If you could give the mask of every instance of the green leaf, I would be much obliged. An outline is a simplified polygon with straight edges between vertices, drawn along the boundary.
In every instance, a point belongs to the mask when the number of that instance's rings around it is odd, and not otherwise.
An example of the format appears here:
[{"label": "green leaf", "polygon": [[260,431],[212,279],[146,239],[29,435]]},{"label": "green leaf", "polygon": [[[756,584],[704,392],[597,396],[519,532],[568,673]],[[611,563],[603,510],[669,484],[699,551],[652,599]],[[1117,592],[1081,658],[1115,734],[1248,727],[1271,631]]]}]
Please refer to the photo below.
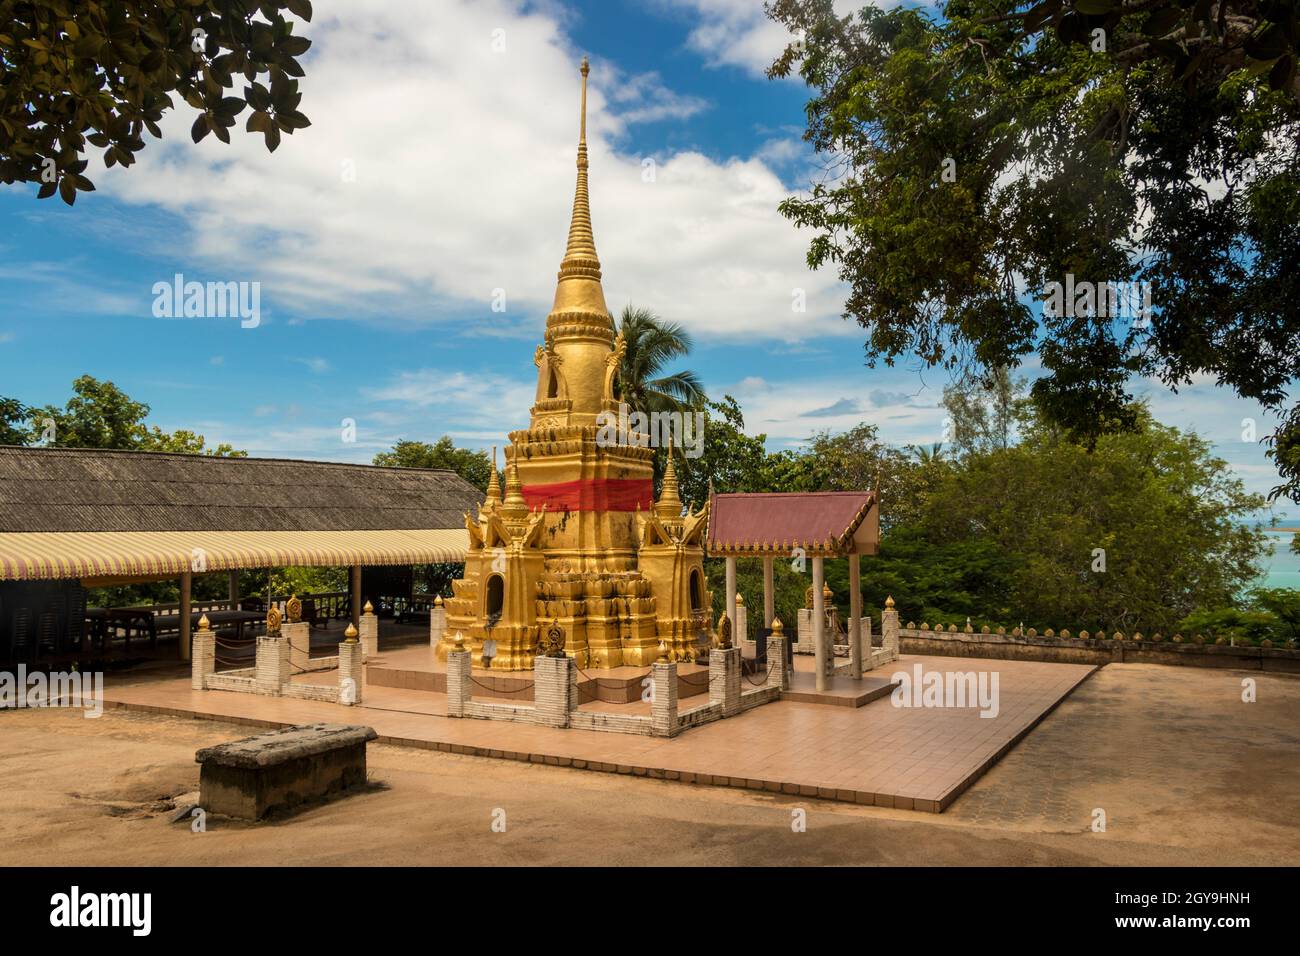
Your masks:
[{"label": "green leaf", "polygon": [[277,50],[282,53],[291,56],[298,56],[307,52],[311,45],[311,40],[305,37],[288,36],[277,45]]},{"label": "green leaf", "polygon": [[257,110],[250,115],[246,123],[246,131],[251,132],[260,132],[264,133],[269,129],[272,124],[271,118],[269,114],[261,110]]},{"label": "green leaf", "polygon": [[1269,74],[1268,82],[1271,89],[1276,90],[1283,90],[1289,87],[1295,73],[1296,59],[1294,55],[1288,55],[1278,59]]},{"label": "green leaf", "polygon": [[1182,21],[1184,14],[1178,9],[1174,7],[1164,7],[1156,10],[1148,17],[1143,26],[1143,33],[1151,37],[1162,37],[1169,33]]},{"label": "green leaf", "polygon": [[200,142],[207,134],[210,130],[207,113],[201,113],[196,119],[191,129],[191,137],[194,143]]},{"label": "green leaf", "polygon": [[306,21],[310,21],[313,15],[312,4],[307,0],[286,0],[286,5],[291,12],[295,15]]}]

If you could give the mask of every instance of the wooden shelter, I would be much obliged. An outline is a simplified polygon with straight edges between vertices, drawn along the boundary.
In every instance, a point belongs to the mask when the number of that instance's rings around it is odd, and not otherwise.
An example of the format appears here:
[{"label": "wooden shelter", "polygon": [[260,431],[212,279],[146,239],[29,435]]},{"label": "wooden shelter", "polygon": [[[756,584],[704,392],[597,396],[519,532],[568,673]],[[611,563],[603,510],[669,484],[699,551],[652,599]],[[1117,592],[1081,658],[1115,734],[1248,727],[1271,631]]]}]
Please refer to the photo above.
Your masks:
[{"label": "wooden shelter", "polygon": [[[361,566],[462,562],[468,545],[463,516],[480,505],[484,494],[451,471],[378,467],[340,463],[106,450],[0,446],[0,657],[4,657],[4,635],[15,627],[14,615],[25,612],[18,595],[31,592],[32,583],[60,581],[95,587],[178,578],[181,586],[181,655],[189,656],[190,587],[193,573],[231,572],[231,600],[236,602],[235,572],[240,569],[288,566],[349,566],[352,570],[353,616],[359,611]],[[81,626],[74,613],[68,613],[66,627]]]}]

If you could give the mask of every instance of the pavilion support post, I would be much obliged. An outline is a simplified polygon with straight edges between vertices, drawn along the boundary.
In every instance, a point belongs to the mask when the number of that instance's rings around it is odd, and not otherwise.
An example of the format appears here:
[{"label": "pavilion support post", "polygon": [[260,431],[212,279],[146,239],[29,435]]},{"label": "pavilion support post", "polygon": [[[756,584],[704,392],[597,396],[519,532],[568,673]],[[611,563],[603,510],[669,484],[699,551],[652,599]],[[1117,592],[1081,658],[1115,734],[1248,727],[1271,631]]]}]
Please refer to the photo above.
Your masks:
[{"label": "pavilion support post", "polygon": [[180,660],[189,661],[191,657],[192,571],[184,571],[180,579],[179,638],[179,646]]},{"label": "pavilion support post", "polygon": [[368,601],[363,608],[358,629],[364,657],[372,657],[378,655],[378,618]]},{"label": "pavilion support post", "polygon": [[239,590],[239,574],[238,569],[233,568],[228,571],[228,597],[231,610],[239,610],[240,595]]},{"label": "pavilion support post", "polygon": [[823,594],[824,580],[824,558],[816,555],[813,559],[813,637],[815,656],[815,668],[816,690],[825,691],[827,687],[826,664],[827,658],[824,598]]},{"label": "pavilion support post", "polygon": [[361,597],[361,576],[362,568],[360,564],[351,566],[350,586],[351,594],[351,620],[354,627],[360,628],[362,598]]},{"label": "pavilion support post", "polygon": [[735,623],[737,619],[736,611],[737,603],[736,574],[736,556],[726,556],[725,561],[726,599],[725,612],[729,620],[733,625],[733,634]]},{"label": "pavilion support post", "polygon": [[775,616],[774,607],[774,556],[768,555],[763,558],[763,595],[764,601],[762,623],[764,627],[770,627]]},{"label": "pavilion support post", "polygon": [[855,552],[848,555],[849,569],[850,611],[850,674],[855,679],[861,679],[863,672],[863,654],[861,608],[860,567],[859,554]]}]

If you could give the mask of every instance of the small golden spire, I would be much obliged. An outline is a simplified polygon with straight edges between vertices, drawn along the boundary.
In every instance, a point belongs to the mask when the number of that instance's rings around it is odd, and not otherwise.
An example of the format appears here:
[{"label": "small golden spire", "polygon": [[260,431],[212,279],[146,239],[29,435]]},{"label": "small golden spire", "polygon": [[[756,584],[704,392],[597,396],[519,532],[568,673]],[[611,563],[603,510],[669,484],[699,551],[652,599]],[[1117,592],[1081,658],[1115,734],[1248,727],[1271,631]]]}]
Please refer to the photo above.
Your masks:
[{"label": "small golden spire", "polygon": [[497,447],[493,446],[491,474],[486,494],[485,509],[490,511],[501,502],[501,491],[498,477],[497,466]]},{"label": "small golden spire", "polygon": [[501,511],[503,516],[514,518],[526,517],[528,513],[528,508],[522,493],[522,487],[518,472],[515,458],[511,457],[508,463],[506,471],[506,491]]},{"label": "small golden spire", "polygon": [[736,597],[736,602],[738,607],[744,607],[745,605],[743,594],[737,592]]},{"label": "small golden spire", "polygon": [[205,631],[210,629],[210,623],[206,613],[203,613],[200,618],[198,624],[199,630]]},{"label": "small golden spire", "polygon": [[351,623],[349,623],[345,631],[345,642],[350,643],[357,643],[358,637],[358,632],[356,627]]},{"label": "small golden spire", "polygon": [[893,608],[895,605],[894,599],[890,596],[888,596],[885,604],[886,608]]},{"label": "small golden spire", "polygon": [[368,599],[363,606],[363,613],[368,614],[373,614],[373,605]]},{"label": "small golden spire", "polygon": [[434,601],[434,607],[443,607],[443,599],[441,595],[436,595]]},{"label": "small golden spire", "polygon": [[771,623],[771,627],[772,635],[778,637],[783,635],[783,624],[779,618],[780,617],[774,617]]},{"label": "small golden spire", "polygon": [[672,520],[681,518],[682,507],[679,492],[679,484],[675,471],[672,441],[670,437],[667,449],[667,463],[664,475],[659,499],[655,506],[655,512],[662,519]]}]

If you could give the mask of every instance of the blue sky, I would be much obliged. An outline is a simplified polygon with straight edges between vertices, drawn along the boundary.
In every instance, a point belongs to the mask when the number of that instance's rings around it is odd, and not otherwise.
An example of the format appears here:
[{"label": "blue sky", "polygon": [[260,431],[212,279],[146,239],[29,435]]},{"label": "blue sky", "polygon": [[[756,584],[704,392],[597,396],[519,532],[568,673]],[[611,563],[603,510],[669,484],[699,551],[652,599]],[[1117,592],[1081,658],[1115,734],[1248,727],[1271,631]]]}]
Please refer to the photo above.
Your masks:
[{"label": "blue sky", "polygon": [[[31,186],[0,187],[0,393],[31,404],[62,403],[80,373],[107,378],[152,407],[151,422],[165,429],[190,428],[258,455],[364,461],[401,438],[432,440],[445,433],[472,447],[505,443],[505,433],[526,423],[533,385],[532,355],[549,307],[572,199],[580,56],[592,57],[589,127],[593,219],[611,310],[631,301],[684,324],[698,341],[692,360],[711,394],[733,393],[773,448],[793,445],[817,428],[840,430],[866,419],[895,444],[938,442],[944,417],[937,405],[947,375],[904,362],[892,369],[865,369],[860,330],[838,318],[844,293],[830,273],[810,273],[802,261],[808,239],[775,214],[776,201],[806,186],[816,162],[799,139],[806,95],[797,81],[768,82],[761,70],[782,45],[781,30],[763,18],[758,0],[662,0],[584,4],[371,0],[319,0],[301,106],[314,122],[270,155],[249,135],[191,145],[188,108],[171,118],[131,171],[90,169],[99,188],[69,209],[57,200],[38,202]],[[1161,420],[1204,434],[1252,490],[1267,491],[1275,476],[1259,444],[1242,439],[1243,419],[1254,418],[1260,438],[1272,425],[1257,406],[1203,382],[1174,395],[1157,386],[1135,383]],[[151,288],[180,272],[189,280],[261,282],[261,323],[246,329],[235,319],[156,319]],[[796,288],[807,296],[807,313],[790,310]],[[356,441],[344,441],[343,420],[356,421]],[[498,289],[505,294],[505,313],[490,308]]]}]

